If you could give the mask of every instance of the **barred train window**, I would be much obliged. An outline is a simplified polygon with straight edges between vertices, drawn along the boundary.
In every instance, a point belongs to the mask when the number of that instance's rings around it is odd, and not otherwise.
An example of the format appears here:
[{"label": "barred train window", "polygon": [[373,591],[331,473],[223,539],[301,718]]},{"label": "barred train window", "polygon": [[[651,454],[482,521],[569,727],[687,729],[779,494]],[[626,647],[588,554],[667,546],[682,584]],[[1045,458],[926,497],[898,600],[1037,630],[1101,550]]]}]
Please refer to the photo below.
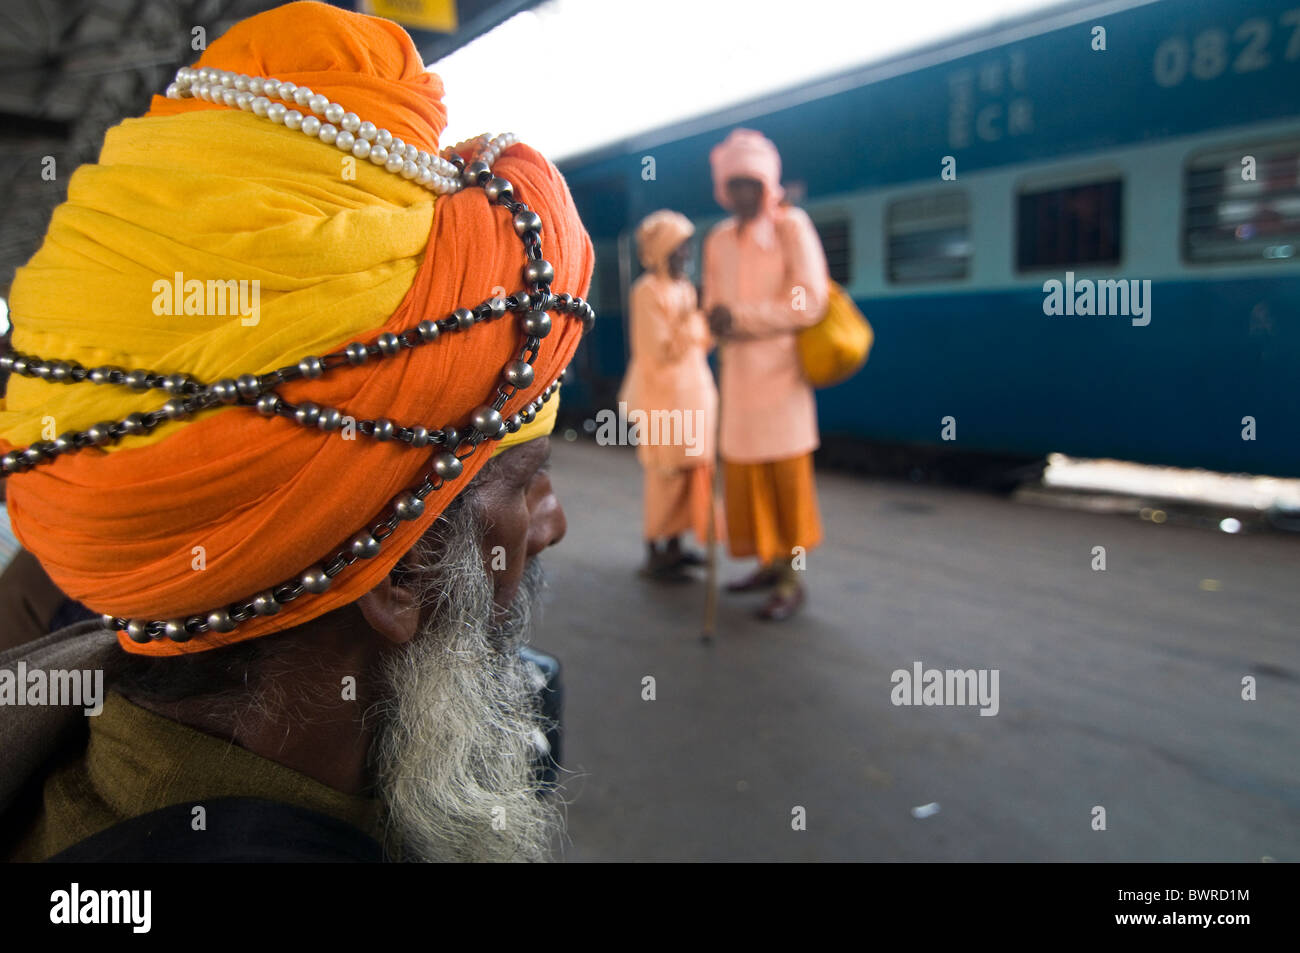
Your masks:
[{"label": "barred train window", "polygon": [[1021,194],[1018,201],[1018,248],[1017,263],[1020,270],[1090,264],[1119,263],[1121,256],[1122,215],[1122,181],[1113,180]]},{"label": "barred train window", "polygon": [[960,280],[968,276],[972,251],[969,202],[966,192],[947,190],[918,197],[895,200],[889,204],[886,214],[887,268],[888,280],[893,283],[916,283]]},{"label": "barred train window", "polygon": [[1300,256],[1300,139],[1203,154],[1192,158],[1186,166],[1184,185],[1184,258],[1191,263],[1293,260]]},{"label": "barred train window", "polygon": [[831,280],[841,285],[849,285],[851,278],[851,247],[849,223],[847,219],[813,221],[826,257]]}]

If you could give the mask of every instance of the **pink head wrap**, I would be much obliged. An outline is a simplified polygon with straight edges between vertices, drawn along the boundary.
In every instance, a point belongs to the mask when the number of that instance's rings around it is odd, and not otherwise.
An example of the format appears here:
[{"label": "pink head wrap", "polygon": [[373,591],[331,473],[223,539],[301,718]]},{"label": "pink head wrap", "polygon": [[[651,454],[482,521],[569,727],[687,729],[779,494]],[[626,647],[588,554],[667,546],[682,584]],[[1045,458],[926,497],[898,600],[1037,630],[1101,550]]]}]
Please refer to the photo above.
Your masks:
[{"label": "pink head wrap", "polygon": [[780,155],[772,142],[756,131],[738,128],[732,131],[724,141],[713,148],[710,158],[714,184],[715,199],[724,209],[731,210],[731,204],[726,193],[726,183],[733,178],[741,177],[757,179],[764,185],[763,213],[772,214],[785,194],[780,184],[781,170]]},{"label": "pink head wrap", "polygon": [[665,270],[668,256],[694,233],[694,225],[684,216],[671,210],[660,210],[650,214],[641,222],[636,231],[636,236],[641,264],[649,271],[660,271]]}]

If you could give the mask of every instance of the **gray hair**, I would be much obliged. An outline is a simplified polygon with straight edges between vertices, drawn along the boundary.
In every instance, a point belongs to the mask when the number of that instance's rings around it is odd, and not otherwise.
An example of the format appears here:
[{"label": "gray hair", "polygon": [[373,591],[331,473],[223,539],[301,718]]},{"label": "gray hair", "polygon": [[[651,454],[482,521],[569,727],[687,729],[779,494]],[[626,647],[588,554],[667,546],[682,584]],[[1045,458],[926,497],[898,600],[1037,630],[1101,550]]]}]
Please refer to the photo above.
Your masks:
[{"label": "gray hair", "polygon": [[405,559],[406,586],[414,590],[421,605],[430,607],[429,618],[414,641],[387,656],[384,663],[380,734],[371,750],[390,827],[389,839],[401,859],[444,860],[545,860],[560,826],[558,807],[547,797],[536,767],[542,724],[533,667],[519,656],[545,584],[540,565],[531,559],[525,567],[519,593],[497,622],[492,578],[480,547],[484,534],[480,511],[471,499],[441,520],[433,539],[422,540]]}]

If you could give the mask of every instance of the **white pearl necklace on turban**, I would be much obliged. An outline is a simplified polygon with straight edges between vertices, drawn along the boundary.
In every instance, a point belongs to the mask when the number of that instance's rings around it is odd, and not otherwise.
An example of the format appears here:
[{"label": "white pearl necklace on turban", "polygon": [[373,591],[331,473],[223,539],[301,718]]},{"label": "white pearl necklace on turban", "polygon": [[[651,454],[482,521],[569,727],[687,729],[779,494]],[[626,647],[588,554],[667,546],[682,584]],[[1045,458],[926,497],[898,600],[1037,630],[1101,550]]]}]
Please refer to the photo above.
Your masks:
[{"label": "white pearl necklace on turban", "polygon": [[[369,159],[372,163],[438,194],[452,194],[467,186],[460,166],[449,159],[427,152],[392,135],[391,131],[376,126],[308,88],[270,78],[246,75],[207,67],[181,67],[165,93],[170,99],[198,98],[211,103],[237,108],[317,139],[359,159]],[[486,134],[477,138],[483,149],[478,157],[490,167],[501,153],[519,140],[513,133],[504,133],[490,139]],[[453,153],[475,139],[446,151]]]}]

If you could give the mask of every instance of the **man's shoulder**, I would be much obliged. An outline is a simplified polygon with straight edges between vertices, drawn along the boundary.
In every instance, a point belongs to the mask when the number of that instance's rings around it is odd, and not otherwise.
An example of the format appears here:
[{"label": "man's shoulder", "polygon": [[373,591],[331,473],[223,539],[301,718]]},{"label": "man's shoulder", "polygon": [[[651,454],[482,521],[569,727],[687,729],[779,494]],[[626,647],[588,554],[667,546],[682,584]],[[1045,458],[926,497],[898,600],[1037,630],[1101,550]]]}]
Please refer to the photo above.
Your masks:
[{"label": "man's shoulder", "polygon": [[812,220],[805,210],[797,206],[782,206],[776,216],[776,222],[779,227],[791,230],[815,230]]},{"label": "man's shoulder", "polygon": [[632,284],[629,290],[629,298],[650,303],[662,295],[662,289],[656,274],[647,271],[641,274]]}]

